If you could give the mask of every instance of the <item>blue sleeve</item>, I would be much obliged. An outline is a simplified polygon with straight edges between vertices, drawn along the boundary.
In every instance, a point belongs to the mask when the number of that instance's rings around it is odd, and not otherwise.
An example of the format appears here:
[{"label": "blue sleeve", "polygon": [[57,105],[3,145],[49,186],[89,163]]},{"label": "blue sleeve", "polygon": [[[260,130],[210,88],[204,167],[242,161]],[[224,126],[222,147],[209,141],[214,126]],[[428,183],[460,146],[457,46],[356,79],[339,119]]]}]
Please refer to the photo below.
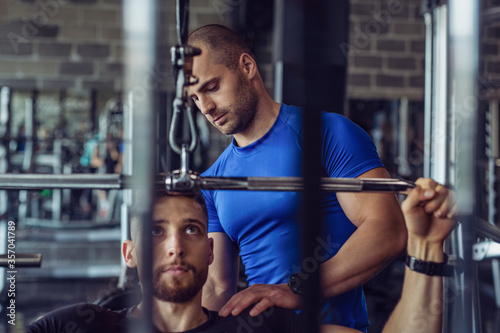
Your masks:
[{"label": "blue sleeve", "polygon": [[202,191],[205,200],[208,213],[208,232],[225,232],[221,225],[217,212],[212,195],[213,193],[214,192],[207,190]]},{"label": "blue sleeve", "polygon": [[338,114],[325,112],[322,117],[323,127],[322,139],[323,149],[322,158],[324,167],[329,177],[343,177],[354,178],[374,168],[383,166],[371,137],[362,129],[357,125],[345,117]]}]

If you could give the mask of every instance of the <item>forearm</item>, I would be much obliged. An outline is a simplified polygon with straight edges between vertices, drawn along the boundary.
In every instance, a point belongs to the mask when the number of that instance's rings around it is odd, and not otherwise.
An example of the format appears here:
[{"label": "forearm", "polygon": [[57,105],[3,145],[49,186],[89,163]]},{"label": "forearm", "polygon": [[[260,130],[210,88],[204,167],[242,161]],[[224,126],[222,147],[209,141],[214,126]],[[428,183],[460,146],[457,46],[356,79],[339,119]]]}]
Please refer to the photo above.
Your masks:
[{"label": "forearm", "polygon": [[[384,333],[418,332],[433,333],[441,332],[442,326],[442,300],[443,282],[441,276],[430,276],[413,271],[406,267],[403,287],[401,298],[383,330]],[[415,241],[410,238],[408,246],[408,254],[420,260],[436,262],[444,262],[442,244],[429,244],[423,241]]]},{"label": "forearm", "polygon": [[209,310],[215,311],[219,311],[236,292],[236,288],[223,287],[219,287],[207,281],[203,287],[202,296],[202,305]]},{"label": "forearm", "polygon": [[335,256],[323,264],[321,268],[321,273],[324,295],[328,298],[344,293],[357,287],[368,281],[390,262],[404,251],[406,244],[406,229],[401,223],[399,228],[395,228],[390,224],[372,219],[362,224],[346,242]]}]

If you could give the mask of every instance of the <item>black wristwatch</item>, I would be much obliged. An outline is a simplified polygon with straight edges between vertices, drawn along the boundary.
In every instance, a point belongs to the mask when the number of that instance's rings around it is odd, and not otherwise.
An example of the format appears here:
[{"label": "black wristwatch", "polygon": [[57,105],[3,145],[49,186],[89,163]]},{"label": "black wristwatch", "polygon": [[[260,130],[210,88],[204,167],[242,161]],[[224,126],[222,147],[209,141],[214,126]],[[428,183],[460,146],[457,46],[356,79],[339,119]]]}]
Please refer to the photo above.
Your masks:
[{"label": "black wristwatch", "polygon": [[301,272],[291,275],[288,281],[288,285],[290,289],[294,294],[303,295],[304,286],[304,282],[302,278],[300,276]]},{"label": "black wristwatch", "polygon": [[449,277],[453,275],[453,266],[447,264],[448,257],[445,253],[445,260],[443,263],[439,263],[427,261],[420,260],[408,255],[407,254],[406,260],[406,264],[411,270],[431,276],[438,276]]}]

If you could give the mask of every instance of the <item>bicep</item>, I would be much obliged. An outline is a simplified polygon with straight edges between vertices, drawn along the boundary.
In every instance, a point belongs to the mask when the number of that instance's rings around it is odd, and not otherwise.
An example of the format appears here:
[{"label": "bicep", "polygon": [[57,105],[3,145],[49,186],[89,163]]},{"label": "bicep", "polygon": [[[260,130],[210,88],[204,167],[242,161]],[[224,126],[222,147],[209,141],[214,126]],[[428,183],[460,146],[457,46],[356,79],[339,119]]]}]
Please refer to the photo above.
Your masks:
[{"label": "bicep", "polygon": [[225,233],[219,232],[211,232],[208,237],[213,238],[214,248],[214,259],[209,268],[207,280],[203,287],[202,300],[203,306],[210,310],[218,311],[236,292],[238,279],[238,266],[239,260],[237,247]]},{"label": "bicep", "polygon": [[214,247],[214,259],[212,263],[208,268],[208,276],[203,289],[202,305],[206,308],[215,311],[219,311],[226,302],[235,294],[238,281],[238,266],[239,260],[237,247],[225,233],[221,232],[212,232],[207,235],[213,239]]},{"label": "bicep", "polygon": [[[344,212],[350,221],[358,228],[366,219],[373,218],[389,221],[394,221],[394,223],[401,223],[404,221],[401,209],[399,203],[395,194],[391,193],[361,192],[338,192],[337,195],[338,200]],[[380,167],[369,170],[356,178],[390,178],[388,173],[383,167]]]},{"label": "bicep", "polygon": [[239,254],[238,247],[224,231],[219,220],[218,213],[215,207],[211,193],[208,191],[204,191],[203,194],[205,198],[209,219],[209,231],[208,236],[213,239],[213,255],[214,259],[209,268],[207,283],[205,284],[204,293],[216,294],[217,295],[236,292],[236,288],[238,276]]},{"label": "bicep", "polygon": [[213,232],[209,233],[209,237],[213,238],[214,248],[214,258],[213,262],[209,267],[209,278],[214,279],[223,283],[227,283],[238,280],[238,263],[239,261],[237,245],[224,233],[220,232]]}]

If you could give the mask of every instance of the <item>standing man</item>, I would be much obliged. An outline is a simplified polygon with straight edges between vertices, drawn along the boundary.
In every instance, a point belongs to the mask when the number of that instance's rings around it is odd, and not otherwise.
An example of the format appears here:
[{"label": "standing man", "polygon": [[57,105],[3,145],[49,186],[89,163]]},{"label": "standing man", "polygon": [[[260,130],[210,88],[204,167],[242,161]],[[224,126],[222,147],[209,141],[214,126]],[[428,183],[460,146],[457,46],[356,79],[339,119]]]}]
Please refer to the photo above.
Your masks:
[{"label": "standing man", "polygon": [[[268,94],[258,70],[256,60],[248,47],[231,29],[218,25],[208,25],[193,31],[186,42],[202,50],[201,55],[194,58],[193,73],[200,81],[189,88],[189,94],[208,121],[226,135],[233,135],[232,143],[202,176],[241,176],[276,177],[301,176],[302,137],[301,121],[302,113],[299,108],[275,102]],[[237,314],[254,302],[259,302],[250,313],[256,315],[271,305],[295,309],[300,307],[300,296],[291,291],[287,283],[292,275],[301,271],[307,271],[306,262],[300,263],[300,240],[297,208],[300,202],[300,194],[293,192],[245,192],[212,190],[204,192],[209,212],[209,232],[214,241],[214,262],[209,271],[209,278],[204,287],[204,306],[213,310],[220,310],[220,315]],[[324,235],[318,241],[314,260],[321,265],[322,291],[326,299],[322,315],[324,321],[366,331],[368,320],[362,285],[402,252],[406,243],[406,230],[397,198],[392,194],[352,193],[317,195],[321,201],[325,218]],[[370,137],[356,125],[341,115],[322,112],[322,163],[325,177],[388,178]],[[238,277],[238,253],[242,258],[250,287],[234,296]],[[308,275],[303,272],[298,276]]]}]

